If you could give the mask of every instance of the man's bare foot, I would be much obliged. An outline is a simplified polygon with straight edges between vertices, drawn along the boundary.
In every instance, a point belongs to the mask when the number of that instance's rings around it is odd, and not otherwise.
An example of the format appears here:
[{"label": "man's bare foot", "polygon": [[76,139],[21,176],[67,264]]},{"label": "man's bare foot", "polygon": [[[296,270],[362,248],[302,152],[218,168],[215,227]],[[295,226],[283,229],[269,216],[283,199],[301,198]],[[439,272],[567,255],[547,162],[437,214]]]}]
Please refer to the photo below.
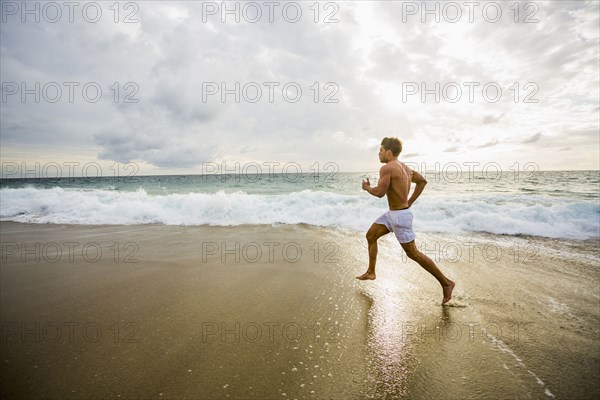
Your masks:
[{"label": "man's bare foot", "polygon": [[356,277],[356,279],[363,280],[375,280],[376,278],[375,272],[368,272],[367,270],[367,272],[361,275]]},{"label": "man's bare foot", "polygon": [[446,304],[451,298],[452,296],[452,292],[455,286],[455,282],[448,280],[449,283],[446,285],[442,285],[443,289],[443,300],[442,305]]}]

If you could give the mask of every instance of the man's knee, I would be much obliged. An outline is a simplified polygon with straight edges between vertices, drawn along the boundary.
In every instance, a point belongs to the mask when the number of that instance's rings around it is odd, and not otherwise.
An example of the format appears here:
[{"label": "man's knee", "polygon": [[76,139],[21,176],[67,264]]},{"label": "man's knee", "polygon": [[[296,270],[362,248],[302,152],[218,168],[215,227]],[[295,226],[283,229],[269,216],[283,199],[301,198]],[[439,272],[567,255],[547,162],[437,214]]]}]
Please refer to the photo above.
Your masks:
[{"label": "man's knee", "polygon": [[368,232],[367,230],[366,237],[367,241],[370,243],[376,242],[381,236],[384,236],[381,233],[376,230],[369,230]]},{"label": "man's knee", "polygon": [[368,242],[376,242],[378,238],[377,234],[375,232],[369,231],[366,234],[366,238]]},{"label": "man's knee", "polygon": [[417,260],[420,258],[421,254],[415,246],[411,246],[409,247],[405,247],[404,249],[408,257],[413,260]]}]

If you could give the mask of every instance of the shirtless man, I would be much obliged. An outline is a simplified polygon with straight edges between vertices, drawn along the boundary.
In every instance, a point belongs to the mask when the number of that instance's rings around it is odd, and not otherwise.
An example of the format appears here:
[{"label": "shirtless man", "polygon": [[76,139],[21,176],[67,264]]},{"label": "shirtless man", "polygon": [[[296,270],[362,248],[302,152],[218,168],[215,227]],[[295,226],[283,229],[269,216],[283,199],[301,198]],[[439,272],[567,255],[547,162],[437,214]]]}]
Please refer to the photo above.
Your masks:
[{"label": "shirtless man", "polygon": [[[443,288],[443,305],[451,299],[455,283],[444,276],[444,275],[430,258],[418,250],[415,244],[415,234],[412,227],[413,216],[410,208],[422,192],[427,182],[423,176],[397,159],[402,149],[402,143],[398,138],[386,138],[382,140],[379,152],[379,161],[386,164],[381,167],[379,181],[377,187],[371,187],[368,179],[362,182],[362,189],[367,191],[372,195],[379,197],[387,196],[389,210],[377,219],[371,226],[366,235],[368,243],[369,263],[367,272],[362,275],[355,277],[360,280],[372,280],[376,279],[375,268],[378,249],[377,241],[380,237],[393,231],[406,254],[411,259],[415,261],[436,278]],[[411,182],[415,182],[416,186],[410,198],[408,196],[410,189]]]}]

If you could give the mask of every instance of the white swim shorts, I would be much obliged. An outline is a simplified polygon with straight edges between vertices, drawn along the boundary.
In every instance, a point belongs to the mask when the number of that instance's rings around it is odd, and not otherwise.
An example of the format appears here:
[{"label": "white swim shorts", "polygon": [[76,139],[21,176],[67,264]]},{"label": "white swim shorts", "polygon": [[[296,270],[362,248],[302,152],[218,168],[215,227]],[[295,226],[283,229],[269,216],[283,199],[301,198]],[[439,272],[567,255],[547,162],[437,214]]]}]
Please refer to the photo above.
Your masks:
[{"label": "white swim shorts", "polygon": [[378,218],[374,223],[384,225],[387,229],[395,234],[399,243],[406,243],[410,242],[416,238],[412,225],[413,219],[413,215],[410,209],[404,209],[402,210],[389,210]]}]

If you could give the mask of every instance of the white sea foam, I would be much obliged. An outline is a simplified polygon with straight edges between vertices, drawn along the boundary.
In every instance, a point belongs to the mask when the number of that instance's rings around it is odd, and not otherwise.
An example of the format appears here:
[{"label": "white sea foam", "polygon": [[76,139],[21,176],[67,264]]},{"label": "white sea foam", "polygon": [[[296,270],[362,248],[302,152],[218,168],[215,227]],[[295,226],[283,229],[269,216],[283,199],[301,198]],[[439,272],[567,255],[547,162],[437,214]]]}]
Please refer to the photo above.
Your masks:
[{"label": "white sea foam", "polygon": [[[13,221],[35,223],[100,224],[132,224],[161,223],[169,225],[215,225],[226,226],[246,224],[302,223],[320,226],[331,226],[363,231],[388,207],[385,200],[363,195],[349,195],[309,190],[277,195],[217,192],[158,195],[151,195],[141,188],[136,191],[122,191],[91,189],[52,188],[46,189],[29,187],[17,189],[5,188],[0,190],[0,218]],[[598,238],[599,232],[600,205],[596,202],[544,196],[506,196],[488,194],[484,195],[422,197],[413,207],[415,229],[422,232],[488,232],[498,234],[521,234],[574,239]]]}]

